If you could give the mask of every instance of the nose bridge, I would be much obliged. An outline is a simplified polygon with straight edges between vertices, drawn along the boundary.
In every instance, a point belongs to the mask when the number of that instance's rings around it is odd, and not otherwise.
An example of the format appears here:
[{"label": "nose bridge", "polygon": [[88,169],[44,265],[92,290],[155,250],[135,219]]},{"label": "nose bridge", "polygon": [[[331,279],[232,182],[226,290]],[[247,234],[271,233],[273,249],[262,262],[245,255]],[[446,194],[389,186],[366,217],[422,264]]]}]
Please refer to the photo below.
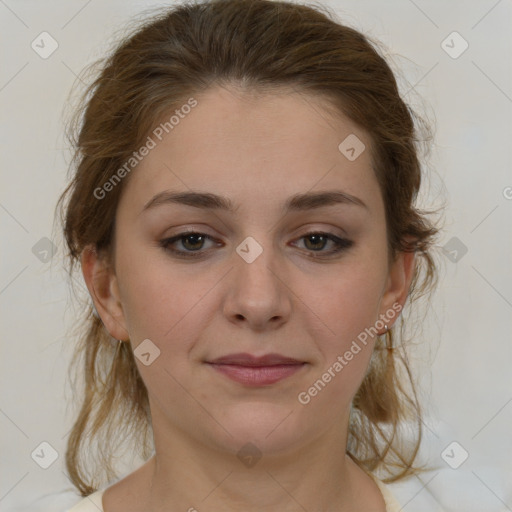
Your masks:
[{"label": "nose bridge", "polygon": [[279,259],[275,251],[274,245],[268,235],[258,234],[257,238],[252,236],[247,236],[236,248],[236,252],[239,259],[235,264],[237,268],[237,278],[240,284],[248,283],[248,285],[255,286],[259,285],[263,293],[268,295],[270,291],[269,287],[273,289],[277,288],[277,283],[276,270],[278,266],[277,260]]},{"label": "nose bridge", "polygon": [[290,312],[290,303],[287,294],[287,287],[283,285],[282,267],[279,263],[281,260],[269,236],[260,234],[255,236],[248,236],[236,247],[235,266],[230,287],[231,291],[226,303],[226,313],[237,318],[244,317],[247,321],[261,324],[276,317],[285,318]]}]

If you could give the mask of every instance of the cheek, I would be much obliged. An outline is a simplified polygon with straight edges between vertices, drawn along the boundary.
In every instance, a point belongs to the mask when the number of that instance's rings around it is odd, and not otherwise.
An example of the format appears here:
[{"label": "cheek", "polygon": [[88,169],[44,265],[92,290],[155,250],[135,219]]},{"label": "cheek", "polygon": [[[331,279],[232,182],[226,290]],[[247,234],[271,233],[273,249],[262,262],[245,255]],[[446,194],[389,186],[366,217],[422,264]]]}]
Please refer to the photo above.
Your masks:
[{"label": "cheek", "polygon": [[[205,275],[201,280],[194,279],[191,266],[189,269],[171,264],[164,258],[158,257],[150,261],[139,258],[126,252],[124,257],[120,257],[117,264],[121,297],[126,323],[134,347],[144,339],[149,338],[161,349],[171,353],[185,350],[199,332],[210,314],[206,309],[208,302],[205,298],[218,280],[218,276]],[[180,340],[175,344],[173,340]]]},{"label": "cheek", "polygon": [[307,304],[310,308],[322,321],[325,328],[325,339],[331,339],[333,345],[346,343],[363,331],[374,324],[378,318],[379,304],[381,299],[383,276],[377,271],[362,265],[347,266],[323,281],[325,281],[322,286],[318,286],[314,289],[310,287],[308,293],[303,295],[307,298]]},{"label": "cheek", "polygon": [[173,295],[164,292],[176,283],[168,280],[160,267],[148,255],[148,251],[144,248],[142,243],[123,243],[127,239],[119,229],[118,245],[116,249],[116,268],[124,316],[132,342],[136,345],[146,338],[152,339],[158,333],[171,323],[173,315],[177,313],[178,302],[173,300]]},{"label": "cheek", "polygon": [[325,327],[320,332],[312,333],[319,355],[317,370],[302,389],[298,399],[300,403],[307,406],[310,412],[317,410],[319,415],[325,414],[325,407],[332,409],[332,414],[346,410],[365,376],[373,351],[375,339],[375,331],[370,330],[378,318],[379,288],[377,276],[372,280],[368,272],[360,272],[354,271],[342,277],[323,294],[310,294],[307,304],[316,304],[314,311],[321,319]]},{"label": "cheek", "polygon": [[311,399],[317,395],[323,395],[314,400],[320,405],[334,401],[341,406],[348,405],[359,387],[365,375],[373,350],[376,331],[372,329],[379,318],[378,314],[383,275],[382,270],[376,265],[368,265],[361,259],[356,263],[341,268],[330,280],[326,280],[323,287],[315,288],[316,292],[308,295],[308,304],[314,312],[322,321],[320,325],[324,326],[320,331],[312,334],[320,356],[319,366],[306,393]]}]

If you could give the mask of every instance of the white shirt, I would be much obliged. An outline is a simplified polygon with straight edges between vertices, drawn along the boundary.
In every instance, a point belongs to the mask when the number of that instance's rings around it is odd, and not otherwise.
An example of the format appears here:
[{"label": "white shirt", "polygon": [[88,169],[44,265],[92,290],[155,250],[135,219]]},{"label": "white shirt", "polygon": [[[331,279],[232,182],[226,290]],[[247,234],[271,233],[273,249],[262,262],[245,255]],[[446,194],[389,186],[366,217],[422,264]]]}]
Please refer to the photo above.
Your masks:
[{"label": "white shirt", "polygon": [[[78,504],[74,506],[66,512],[103,512],[102,497],[105,490],[100,490],[82,499]],[[389,489],[383,482],[374,477],[373,477],[382,494],[386,507],[386,512],[399,512],[403,509]]]}]

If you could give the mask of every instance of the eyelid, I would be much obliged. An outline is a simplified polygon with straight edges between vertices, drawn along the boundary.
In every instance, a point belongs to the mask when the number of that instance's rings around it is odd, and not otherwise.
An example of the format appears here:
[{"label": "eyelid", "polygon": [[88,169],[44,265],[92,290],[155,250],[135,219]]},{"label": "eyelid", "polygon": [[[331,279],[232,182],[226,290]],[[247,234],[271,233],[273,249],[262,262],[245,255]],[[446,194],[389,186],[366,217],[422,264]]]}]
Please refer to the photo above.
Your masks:
[{"label": "eyelid", "polygon": [[201,231],[193,229],[185,229],[184,231],[160,240],[159,245],[162,249],[177,258],[200,258],[212,250],[207,248],[206,250],[200,249],[196,251],[188,251],[178,250],[170,248],[171,245],[188,235],[195,234],[216,243],[216,239],[210,235]]},{"label": "eyelid", "polygon": [[309,236],[314,235],[318,235],[322,236],[326,238],[335,244],[335,249],[328,251],[315,251],[306,249],[302,249],[310,255],[314,255],[315,258],[323,258],[325,259],[343,252],[353,246],[354,244],[353,240],[351,240],[345,237],[336,235],[331,232],[319,230],[311,230],[299,236],[294,240],[301,240]]},{"label": "eyelid", "polygon": [[[294,242],[299,241],[313,235],[318,235],[324,237],[335,245],[335,248],[328,251],[322,250],[318,251],[299,248],[301,251],[316,259],[325,259],[333,258],[349,249],[354,245],[353,241],[342,236],[338,236],[331,232],[318,229],[311,229],[293,239]],[[185,229],[179,233],[160,240],[159,244],[163,250],[178,258],[199,258],[203,257],[211,252],[213,248],[204,250],[201,248],[196,251],[179,250],[170,248],[170,246],[188,235],[194,234],[218,244],[216,238],[199,230],[193,229]]]}]

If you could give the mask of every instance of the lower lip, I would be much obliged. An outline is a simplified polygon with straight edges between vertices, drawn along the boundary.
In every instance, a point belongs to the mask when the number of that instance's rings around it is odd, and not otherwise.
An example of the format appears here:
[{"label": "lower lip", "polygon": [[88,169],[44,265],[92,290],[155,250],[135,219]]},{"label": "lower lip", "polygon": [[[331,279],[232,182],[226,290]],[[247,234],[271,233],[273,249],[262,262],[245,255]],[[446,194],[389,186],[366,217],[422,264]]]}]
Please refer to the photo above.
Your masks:
[{"label": "lower lip", "polygon": [[255,367],[235,365],[208,363],[215,369],[235,381],[248,386],[263,386],[273,384],[290,376],[299,371],[305,364],[283,365],[279,365],[260,367]]}]

